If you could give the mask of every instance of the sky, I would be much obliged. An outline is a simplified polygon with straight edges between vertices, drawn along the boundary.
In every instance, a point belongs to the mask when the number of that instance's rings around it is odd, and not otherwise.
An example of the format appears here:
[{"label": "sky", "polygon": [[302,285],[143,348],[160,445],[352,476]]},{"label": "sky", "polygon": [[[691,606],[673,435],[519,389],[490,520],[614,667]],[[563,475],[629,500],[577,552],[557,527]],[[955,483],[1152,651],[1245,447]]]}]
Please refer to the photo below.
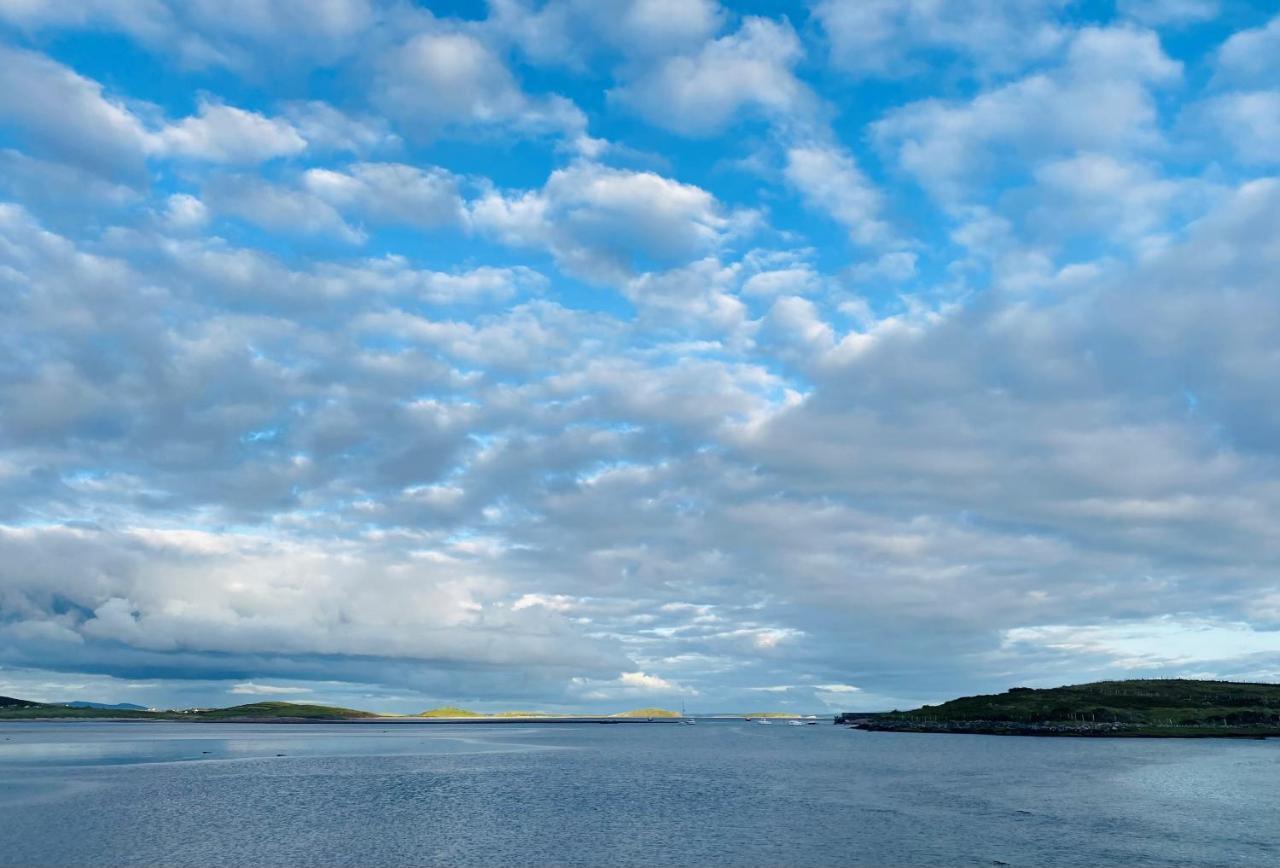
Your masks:
[{"label": "sky", "polygon": [[407,713],[447,702],[473,708],[605,711],[653,705],[697,711],[887,710],[973,693],[1119,677],[1280,678],[1280,9],[1243,0],[827,0],[730,4],[707,0],[519,0],[423,4],[402,0],[0,0],[0,695],[181,707],[285,698]]}]

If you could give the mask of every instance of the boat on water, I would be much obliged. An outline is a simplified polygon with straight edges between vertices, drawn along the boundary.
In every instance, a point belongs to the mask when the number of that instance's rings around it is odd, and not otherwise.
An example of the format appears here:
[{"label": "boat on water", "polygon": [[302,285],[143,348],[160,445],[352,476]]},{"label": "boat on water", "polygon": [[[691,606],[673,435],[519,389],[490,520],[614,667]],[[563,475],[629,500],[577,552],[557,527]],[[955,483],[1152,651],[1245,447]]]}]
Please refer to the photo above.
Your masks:
[{"label": "boat on water", "polygon": [[771,725],[772,721],[766,718],[756,718],[753,722],[759,725]]},{"label": "boat on water", "polygon": [[797,719],[787,720],[787,724],[790,726],[803,726],[806,724],[802,721]]},{"label": "boat on water", "polygon": [[682,700],[681,707],[681,717],[678,724],[689,726],[696,725],[696,720],[686,717],[685,703]]}]

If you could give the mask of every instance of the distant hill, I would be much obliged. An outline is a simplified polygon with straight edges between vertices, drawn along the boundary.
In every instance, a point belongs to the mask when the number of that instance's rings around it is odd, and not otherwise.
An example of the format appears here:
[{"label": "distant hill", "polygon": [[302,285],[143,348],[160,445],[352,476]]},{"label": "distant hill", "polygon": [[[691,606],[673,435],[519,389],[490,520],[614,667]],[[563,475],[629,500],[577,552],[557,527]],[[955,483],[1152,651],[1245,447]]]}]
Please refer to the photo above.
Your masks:
[{"label": "distant hill", "polygon": [[380,716],[371,712],[340,707],[274,701],[246,704],[225,708],[179,713],[179,717],[196,720],[215,721],[298,720],[340,720],[374,718]]},{"label": "distant hill", "polygon": [[44,704],[5,696],[0,696],[0,709],[37,708]]},{"label": "distant hill", "polygon": [[454,706],[445,706],[426,710],[417,715],[418,717],[429,718],[472,718],[483,717],[480,713]]},{"label": "distant hill", "polygon": [[759,712],[745,715],[743,716],[750,718],[792,719],[801,717],[800,714],[792,712]]},{"label": "distant hill", "polygon": [[85,701],[70,701],[72,702],[50,703],[70,708],[82,708],[110,710],[148,711],[147,707],[131,703],[124,703],[110,704]]},{"label": "distant hill", "polygon": [[1045,689],[1017,687],[1000,694],[963,697],[935,706],[846,719],[860,728],[874,730],[1043,735],[1126,735],[1183,737],[1280,735],[1280,685],[1182,679],[1152,679],[1101,682]]},{"label": "distant hill", "polygon": [[654,707],[646,707],[614,714],[609,716],[619,718],[647,718],[651,717],[660,718],[677,718],[682,717],[680,713],[675,711]]}]

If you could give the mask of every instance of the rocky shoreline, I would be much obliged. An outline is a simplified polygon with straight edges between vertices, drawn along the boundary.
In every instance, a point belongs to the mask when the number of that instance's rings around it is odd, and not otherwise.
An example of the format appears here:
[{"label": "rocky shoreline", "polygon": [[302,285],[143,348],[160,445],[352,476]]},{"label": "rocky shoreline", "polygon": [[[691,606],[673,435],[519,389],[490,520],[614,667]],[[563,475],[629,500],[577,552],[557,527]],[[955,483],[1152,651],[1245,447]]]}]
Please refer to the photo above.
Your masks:
[{"label": "rocky shoreline", "polygon": [[1230,738],[1261,739],[1280,736],[1280,729],[1273,727],[1244,727],[1170,726],[1156,727],[1135,723],[1069,721],[1032,723],[988,720],[912,720],[879,716],[852,716],[840,715],[835,722],[862,731],[1057,737],[1135,737],[1158,738]]}]

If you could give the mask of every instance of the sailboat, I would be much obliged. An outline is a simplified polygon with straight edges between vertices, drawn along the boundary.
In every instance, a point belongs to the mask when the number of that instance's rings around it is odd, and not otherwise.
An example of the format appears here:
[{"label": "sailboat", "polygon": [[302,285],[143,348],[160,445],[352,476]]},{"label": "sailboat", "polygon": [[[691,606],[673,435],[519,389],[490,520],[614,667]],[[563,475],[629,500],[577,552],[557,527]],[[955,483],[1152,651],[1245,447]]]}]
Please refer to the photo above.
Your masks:
[{"label": "sailboat", "polygon": [[689,726],[696,725],[696,720],[686,717],[685,704],[682,699],[680,725],[685,725]]}]

